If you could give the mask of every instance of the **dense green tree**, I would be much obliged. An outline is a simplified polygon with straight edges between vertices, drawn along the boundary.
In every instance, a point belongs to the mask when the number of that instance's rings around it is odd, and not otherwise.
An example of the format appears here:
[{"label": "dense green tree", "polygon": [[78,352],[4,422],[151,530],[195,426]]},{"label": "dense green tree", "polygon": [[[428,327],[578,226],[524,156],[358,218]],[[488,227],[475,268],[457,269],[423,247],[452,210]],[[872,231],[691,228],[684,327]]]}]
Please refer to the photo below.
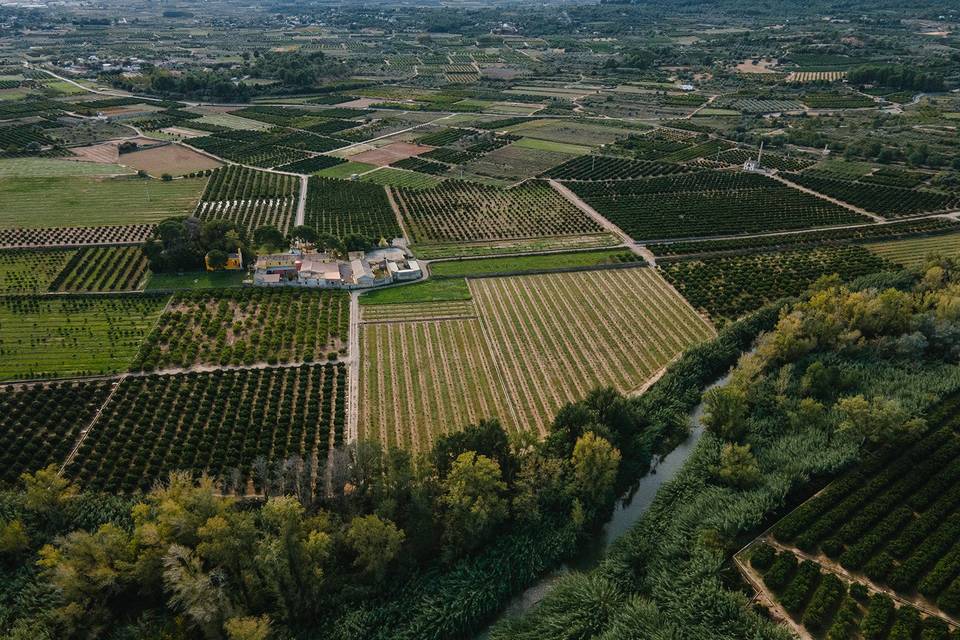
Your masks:
[{"label": "dense green tree", "polygon": [[704,394],[705,413],[703,421],[706,427],[725,440],[734,441],[740,440],[746,432],[747,425],[746,421],[749,408],[745,394],[739,387],[729,384],[724,386],[714,388]]},{"label": "dense green tree", "polygon": [[621,457],[620,453],[608,440],[589,432],[577,439],[572,456],[572,461],[575,483],[575,489],[589,512],[595,514],[606,505],[611,503]]},{"label": "dense green tree", "polygon": [[473,551],[485,542],[497,526],[507,516],[507,502],[504,496],[507,486],[502,480],[501,470],[497,462],[483,455],[470,451],[458,455],[444,481],[441,503],[444,508],[444,531],[445,553],[450,559],[464,552]]},{"label": "dense green tree", "polygon": [[271,621],[268,615],[259,617],[235,617],[227,620],[224,626],[228,640],[268,640],[271,633]]},{"label": "dense green tree", "polygon": [[269,225],[265,225],[255,228],[253,235],[254,245],[258,248],[264,248],[270,251],[274,251],[282,249],[287,245],[287,240],[283,235],[275,226]]},{"label": "dense green tree", "polygon": [[379,580],[384,576],[389,565],[399,554],[404,538],[404,533],[391,521],[382,519],[375,515],[357,516],[352,520],[346,533],[346,539],[347,543],[357,556],[354,563],[361,570]]},{"label": "dense green tree", "polygon": [[438,438],[432,450],[432,460],[441,478],[446,476],[455,460],[463,453],[473,451],[496,461],[506,478],[510,477],[515,466],[515,461],[512,454],[508,437],[498,419],[481,420],[477,425],[469,425],[461,431],[455,431]]},{"label": "dense green tree", "polygon": [[856,438],[875,444],[886,443],[897,440],[909,438],[921,432],[925,425],[923,418],[912,417],[902,408],[897,400],[879,397],[868,400],[860,394],[840,399],[836,405],[843,418],[839,426],[840,431],[849,433]]},{"label": "dense green tree", "polygon": [[725,443],[721,451],[719,465],[717,471],[718,478],[723,482],[731,486],[739,488],[750,488],[759,482],[761,475],[756,459],[751,452],[750,444],[740,445],[733,443]]}]

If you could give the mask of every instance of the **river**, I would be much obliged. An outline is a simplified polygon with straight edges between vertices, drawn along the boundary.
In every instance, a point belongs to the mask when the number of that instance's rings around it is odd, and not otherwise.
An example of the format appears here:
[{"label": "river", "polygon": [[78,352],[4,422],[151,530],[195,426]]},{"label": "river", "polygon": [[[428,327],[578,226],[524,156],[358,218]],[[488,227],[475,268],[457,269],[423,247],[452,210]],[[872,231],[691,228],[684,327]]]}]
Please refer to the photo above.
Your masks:
[{"label": "river", "polygon": [[[591,541],[583,546],[577,557],[546,575],[519,595],[515,596],[499,615],[483,632],[476,636],[476,640],[484,640],[488,637],[489,629],[501,620],[523,614],[542,600],[564,574],[574,571],[587,571],[597,566],[610,544],[626,533],[649,508],[660,486],[674,477],[695,449],[704,429],[702,422],[704,408],[702,401],[689,414],[692,427],[687,438],[661,459],[655,456],[649,471],[623,496],[616,503],[613,514]],[[729,378],[729,374],[707,387],[707,389],[725,384]]]}]

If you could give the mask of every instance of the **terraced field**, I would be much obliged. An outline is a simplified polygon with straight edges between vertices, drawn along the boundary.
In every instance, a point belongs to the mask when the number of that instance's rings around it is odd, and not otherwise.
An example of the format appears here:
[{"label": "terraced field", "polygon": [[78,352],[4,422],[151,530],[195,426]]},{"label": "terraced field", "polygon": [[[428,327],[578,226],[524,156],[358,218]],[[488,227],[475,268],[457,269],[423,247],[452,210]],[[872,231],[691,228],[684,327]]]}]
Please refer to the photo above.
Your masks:
[{"label": "terraced field", "polygon": [[637,389],[684,349],[713,335],[713,329],[651,268],[625,268],[597,271],[468,280],[474,301],[423,304],[364,306],[361,339],[361,396],[360,437],[422,450],[436,436],[488,417],[498,417],[510,430],[534,430],[543,435],[560,405],[583,397],[596,386],[612,386],[626,393]]}]

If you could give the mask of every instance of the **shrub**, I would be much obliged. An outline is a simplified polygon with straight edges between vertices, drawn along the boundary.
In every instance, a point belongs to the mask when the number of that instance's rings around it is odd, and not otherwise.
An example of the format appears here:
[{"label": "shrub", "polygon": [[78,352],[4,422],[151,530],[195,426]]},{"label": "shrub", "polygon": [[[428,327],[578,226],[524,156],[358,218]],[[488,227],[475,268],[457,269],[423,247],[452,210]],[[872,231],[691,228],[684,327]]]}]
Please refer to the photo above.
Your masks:
[{"label": "shrub", "polygon": [[865,640],[880,640],[884,635],[894,615],[894,605],[892,600],[887,596],[883,594],[876,594],[870,598],[868,610],[860,625],[861,634]]},{"label": "shrub", "polygon": [[751,565],[762,572],[770,568],[776,556],[775,550],[769,545],[765,543],[760,543],[751,551],[750,560]]},{"label": "shrub", "polygon": [[819,586],[814,593],[802,617],[802,623],[810,630],[816,633],[822,632],[830,620],[830,616],[839,604],[845,593],[844,584],[835,576],[831,574],[824,577]]},{"label": "shrub", "polygon": [[774,591],[779,591],[785,587],[789,581],[797,567],[797,559],[792,553],[786,552],[778,554],[769,569],[764,576],[764,580],[767,586]]},{"label": "shrub", "polygon": [[793,579],[780,598],[782,605],[791,613],[796,615],[803,611],[804,607],[820,578],[820,570],[818,565],[810,561],[804,561],[799,567]]}]

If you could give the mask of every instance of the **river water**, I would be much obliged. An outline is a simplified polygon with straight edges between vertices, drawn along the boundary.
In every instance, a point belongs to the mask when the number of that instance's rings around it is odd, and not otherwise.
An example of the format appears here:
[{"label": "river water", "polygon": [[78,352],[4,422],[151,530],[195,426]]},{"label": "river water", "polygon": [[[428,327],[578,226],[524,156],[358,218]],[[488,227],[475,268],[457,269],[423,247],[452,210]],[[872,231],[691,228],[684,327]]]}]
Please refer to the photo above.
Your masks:
[{"label": "river water", "polygon": [[[690,413],[691,430],[687,438],[666,455],[661,458],[654,457],[649,472],[639,479],[629,492],[617,501],[613,514],[591,541],[584,546],[577,557],[546,575],[519,595],[515,596],[490,626],[477,636],[475,640],[486,640],[491,627],[501,620],[523,614],[542,600],[564,574],[574,571],[587,571],[597,566],[610,544],[627,532],[650,507],[660,486],[674,477],[694,450],[704,430],[702,419],[704,409],[702,401]],[[724,385],[729,378],[729,374],[706,388]]]}]

